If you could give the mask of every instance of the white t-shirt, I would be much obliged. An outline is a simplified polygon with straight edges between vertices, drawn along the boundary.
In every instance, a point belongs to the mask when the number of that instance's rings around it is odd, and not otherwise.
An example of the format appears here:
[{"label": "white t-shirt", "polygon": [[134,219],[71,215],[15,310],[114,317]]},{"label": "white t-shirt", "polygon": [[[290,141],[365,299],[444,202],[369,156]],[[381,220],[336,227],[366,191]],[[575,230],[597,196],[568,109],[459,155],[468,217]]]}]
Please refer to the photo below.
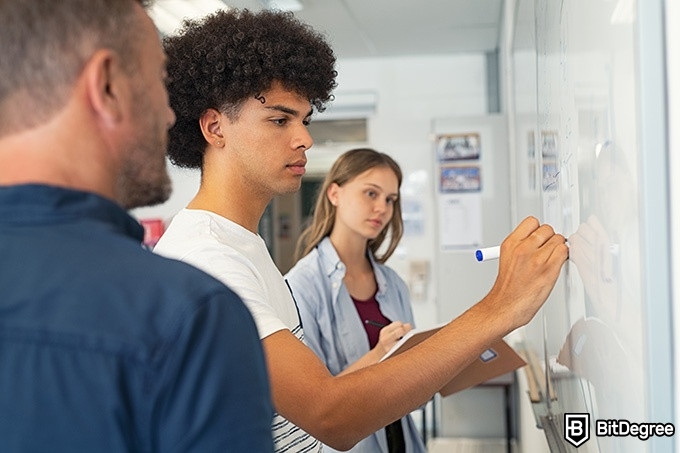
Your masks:
[{"label": "white t-shirt", "polygon": [[[303,333],[298,312],[290,291],[278,269],[271,258],[264,241],[260,236],[221,216],[205,210],[183,209],[174,218],[154,249],[155,253],[187,262],[212,275],[227,285],[241,297],[253,316],[262,339],[279,330],[288,329],[302,341]],[[272,425],[275,448],[277,452],[321,452],[321,444],[308,434],[276,413]]]}]

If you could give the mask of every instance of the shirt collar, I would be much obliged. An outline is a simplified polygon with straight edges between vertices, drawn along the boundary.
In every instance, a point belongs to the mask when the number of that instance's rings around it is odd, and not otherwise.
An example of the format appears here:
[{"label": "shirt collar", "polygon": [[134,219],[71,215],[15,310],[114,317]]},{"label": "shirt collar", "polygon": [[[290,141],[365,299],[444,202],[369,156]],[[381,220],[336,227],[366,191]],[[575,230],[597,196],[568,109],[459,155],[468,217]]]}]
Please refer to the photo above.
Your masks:
[{"label": "shirt collar", "polygon": [[[340,259],[328,235],[317,244],[317,250],[319,254],[321,263],[326,276],[330,277],[336,272],[340,272],[340,278],[344,278],[345,270],[345,266]],[[377,264],[371,251],[368,249],[368,256],[373,269],[378,287],[378,295],[383,294],[386,290],[387,280],[380,266]]]},{"label": "shirt collar", "polygon": [[341,271],[343,278],[345,269],[343,264],[340,259],[335,248],[330,240],[329,236],[325,236],[317,245],[317,251],[319,254],[321,263],[326,276],[330,277],[335,271]]},{"label": "shirt collar", "polygon": [[0,223],[20,225],[25,224],[53,223],[61,221],[66,222],[82,219],[89,219],[114,225],[118,231],[141,242],[144,236],[144,228],[120,206],[108,199],[93,193],[53,186],[37,184],[13,185],[0,188]]}]

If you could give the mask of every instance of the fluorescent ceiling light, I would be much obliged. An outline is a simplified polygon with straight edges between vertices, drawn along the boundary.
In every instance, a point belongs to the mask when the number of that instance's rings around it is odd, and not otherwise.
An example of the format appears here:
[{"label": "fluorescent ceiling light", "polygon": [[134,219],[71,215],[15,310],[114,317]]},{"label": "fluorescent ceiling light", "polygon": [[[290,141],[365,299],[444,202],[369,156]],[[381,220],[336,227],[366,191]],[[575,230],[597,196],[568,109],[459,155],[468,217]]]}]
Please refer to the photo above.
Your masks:
[{"label": "fluorescent ceiling light", "polygon": [[298,0],[261,0],[261,2],[265,8],[273,10],[290,11],[294,12],[299,11],[303,9],[302,3]]},{"label": "fluorescent ceiling light", "polygon": [[220,9],[228,9],[228,6],[220,0],[156,0],[149,9],[149,14],[159,31],[166,35],[170,35],[177,31],[184,19],[195,19],[203,17]]},{"label": "fluorescent ceiling light", "polygon": [[632,24],[635,19],[635,6],[633,0],[618,0],[614,10],[611,17],[611,24]]}]

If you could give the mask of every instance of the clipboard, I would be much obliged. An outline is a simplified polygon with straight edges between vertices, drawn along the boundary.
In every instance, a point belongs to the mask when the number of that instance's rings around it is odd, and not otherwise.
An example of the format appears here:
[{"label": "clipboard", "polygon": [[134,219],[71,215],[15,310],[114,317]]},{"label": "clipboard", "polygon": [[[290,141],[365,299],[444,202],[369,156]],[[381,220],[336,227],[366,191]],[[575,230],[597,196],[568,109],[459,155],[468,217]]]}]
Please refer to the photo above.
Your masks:
[{"label": "clipboard", "polygon": [[[516,370],[527,364],[503,339],[499,339],[483,352],[471,363],[440,389],[439,393],[444,397],[468,388],[479,385],[489,380]],[[444,324],[428,329],[412,329],[379,360],[382,361],[399,354],[413,347],[433,335],[442,328]]]}]

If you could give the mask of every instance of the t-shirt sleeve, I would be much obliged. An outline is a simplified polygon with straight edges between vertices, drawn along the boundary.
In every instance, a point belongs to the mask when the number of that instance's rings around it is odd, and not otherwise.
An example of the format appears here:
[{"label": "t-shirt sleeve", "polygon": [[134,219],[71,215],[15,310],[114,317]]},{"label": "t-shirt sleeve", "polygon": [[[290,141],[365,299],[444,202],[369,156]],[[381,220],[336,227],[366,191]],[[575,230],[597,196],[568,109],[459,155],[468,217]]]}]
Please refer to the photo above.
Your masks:
[{"label": "t-shirt sleeve", "polygon": [[221,249],[210,250],[198,248],[182,256],[181,260],[193,265],[215,277],[237,294],[246,305],[255,321],[260,339],[264,338],[279,330],[288,329],[285,324],[272,306],[273,301],[266,293],[259,270],[242,255],[227,247],[222,247]]},{"label": "t-shirt sleeve", "polygon": [[254,264],[238,253],[220,253],[219,256],[205,257],[216,278],[233,290],[245,303],[255,321],[260,338],[262,339],[277,331],[288,328],[273,307],[275,297],[284,297],[288,294],[267,294],[264,284],[264,278]]}]

